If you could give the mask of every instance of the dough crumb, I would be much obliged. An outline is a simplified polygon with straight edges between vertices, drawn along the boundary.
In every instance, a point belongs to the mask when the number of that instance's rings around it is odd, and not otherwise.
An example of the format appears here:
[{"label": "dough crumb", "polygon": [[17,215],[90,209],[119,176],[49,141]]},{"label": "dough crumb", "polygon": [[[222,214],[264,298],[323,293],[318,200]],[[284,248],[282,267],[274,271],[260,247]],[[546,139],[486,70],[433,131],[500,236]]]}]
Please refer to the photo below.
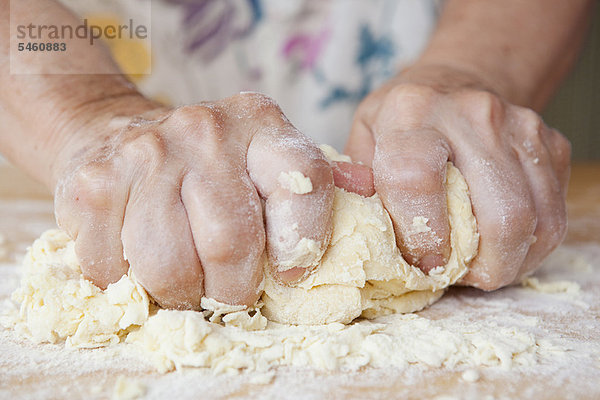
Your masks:
[{"label": "dough crumb", "polygon": [[202,297],[201,300],[201,306],[204,311],[204,316],[208,318],[210,322],[217,323],[221,322],[221,317],[230,313],[233,313],[245,310],[247,307],[243,305],[231,305],[220,302],[212,298]]},{"label": "dough crumb", "polygon": [[347,162],[352,162],[352,161],[351,157],[343,154],[338,153],[336,149],[330,145],[324,144],[322,144],[319,146],[321,150],[330,161]]},{"label": "dough crumb", "polygon": [[312,182],[309,177],[307,177],[298,171],[291,171],[289,172],[281,172],[278,178],[279,184],[284,188],[295,194],[306,194],[312,192],[313,188]]},{"label": "dough crumb", "polygon": [[423,233],[432,231],[431,230],[431,229],[427,224],[429,220],[428,218],[421,216],[417,216],[413,218],[413,219],[411,228],[410,233],[414,235],[415,234]]},{"label": "dough crumb", "polygon": [[249,381],[251,384],[262,385],[266,385],[272,383],[274,379],[275,375],[275,371],[270,371],[268,372],[255,374],[251,377]]},{"label": "dough crumb", "polygon": [[112,395],[112,400],[133,400],[138,399],[142,397],[146,394],[146,386],[137,380],[125,377],[126,376],[119,376],[114,387]]},{"label": "dough crumb", "polygon": [[289,253],[289,259],[285,261],[280,261],[276,268],[280,273],[297,267],[301,267],[305,268],[315,264],[319,259],[323,252],[322,246],[314,240],[303,237]]},{"label": "dough crumb", "polygon": [[473,369],[469,369],[465,371],[464,371],[461,376],[462,380],[466,382],[475,382],[479,380],[480,379],[480,375],[478,371]]},{"label": "dough crumb", "polygon": [[579,284],[573,281],[559,280],[561,281],[541,282],[537,277],[528,277],[523,280],[521,284],[525,287],[528,287],[542,293],[553,294],[562,294],[577,295],[581,293],[581,289]]}]

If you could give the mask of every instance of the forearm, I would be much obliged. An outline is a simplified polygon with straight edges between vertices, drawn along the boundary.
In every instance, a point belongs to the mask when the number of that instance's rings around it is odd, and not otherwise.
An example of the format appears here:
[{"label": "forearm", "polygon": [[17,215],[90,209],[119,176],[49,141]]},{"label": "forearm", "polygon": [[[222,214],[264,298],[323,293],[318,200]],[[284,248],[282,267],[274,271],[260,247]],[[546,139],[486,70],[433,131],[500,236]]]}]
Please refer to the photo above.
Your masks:
[{"label": "forearm", "polygon": [[[60,154],[70,141],[85,141],[85,136],[92,134],[84,128],[92,120],[102,117],[110,108],[125,113],[141,112],[149,107],[148,103],[120,73],[107,51],[100,45],[89,46],[85,41],[66,39],[69,57],[59,59],[49,55],[45,63],[32,63],[29,67],[35,65],[37,74],[18,74],[10,70],[10,59],[9,52],[10,38],[9,23],[8,0],[1,0],[0,16],[1,20],[0,45],[0,151],[12,161],[52,189],[54,178],[53,173]],[[15,17],[33,15],[36,23],[60,23],[75,26],[81,22],[67,10],[57,3],[47,1],[34,0],[25,2],[12,2],[10,11]],[[96,75],[84,74],[92,68],[98,71],[99,67],[108,74]],[[58,65],[70,74],[52,74],[47,72],[55,69]]]},{"label": "forearm", "polygon": [[413,75],[416,70],[439,66],[445,66],[463,72],[511,102],[538,110],[542,109],[575,61],[586,33],[594,1],[586,0],[565,1],[559,0],[515,0],[493,1],[469,0],[448,0],[436,30],[427,48],[419,60],[405,72]]}]

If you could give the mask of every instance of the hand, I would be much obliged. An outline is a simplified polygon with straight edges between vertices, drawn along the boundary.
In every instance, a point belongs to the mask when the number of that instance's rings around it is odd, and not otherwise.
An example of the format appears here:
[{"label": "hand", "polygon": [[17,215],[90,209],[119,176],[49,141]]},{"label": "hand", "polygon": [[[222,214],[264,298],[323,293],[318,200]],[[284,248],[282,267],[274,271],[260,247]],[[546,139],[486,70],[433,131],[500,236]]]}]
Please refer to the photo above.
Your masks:
[{"label": "hand", "polygon": [[[78,130],[95,139],[72,140],[59,157],[70,162],[57,162],[55,201],[58,224],[76,240],[76,251],[85,276],[103,288],[119,279],[131,267],[137,279],[160,305],[171,308],[198,309],[202,295],[230,304],[253,304],[260,295],[265,246],[273,264],[278,267],[274,272],[284,282],[298,280],[319,260],[328,243],[331,225],[334,180],[331,167],[320,150],[289,123],[277,105],[267,96],[246,93],[215,102],[173,109],[157,108],[135,118],[105,118]],[[301,193],[285,184],[281,175],[295,170],[310,178],[312,188]],[[345,185],[355,186],[353,168],[348,163]],[[361,177],[366,167],[357,167],[357,176]]]},{"label": "hand", "polygon": [[[565,197],[569,174],[570,144],[560,133],[547,127],[533,110],[510,104],[486,89],[485,85],[467,74],[443,66],[409,70],[368,96],[358,108],[346,152],[355,159],[373,167],[375,187],[392,218],[399,247],[408,261],[426,272],[436,266],[445,264],[449,254],[449,226],[444,185],[446,162],[451,160],[466,178],[480,235],[479,251],[462,283],[488,290],[492,290],[514,282],[535,269],[541,262],[562,240],[566,232],[566,216]],[[426,217],[431,231],[417,233],[412,229],[413,217]]]}]

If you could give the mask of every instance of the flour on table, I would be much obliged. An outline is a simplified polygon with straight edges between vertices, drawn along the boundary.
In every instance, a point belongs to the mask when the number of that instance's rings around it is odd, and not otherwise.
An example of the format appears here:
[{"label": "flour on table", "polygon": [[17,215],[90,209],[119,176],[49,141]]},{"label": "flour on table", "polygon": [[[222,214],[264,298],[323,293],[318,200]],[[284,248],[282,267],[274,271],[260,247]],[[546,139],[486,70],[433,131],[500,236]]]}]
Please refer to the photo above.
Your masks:
[{"label": "flour on table", "polygon": [[[471,369],[481,366],[495,366],[507,370],[516,367],[530,367],[544,360],[553,359],[568,349],[538,338],[528,330],[541,322],[537,317],[522,315],[517,319],[512,318],[506,301],[496,302],[501,319],[493,313],[472,318],[455,306],[449,316],[438,320],[425,318],[412,314],[393,314],[372,320],[360,320],[349,325],[338,323],[310,326],[294,326],[267,321],[259,308],[245,310],[238,306],[223,305],[211,299],[203,299],[204,312],[161,310],[154,308],[132,277],[126,276],[102,292],[83,278],[75,257],[72,243],[64,233],[55,230],[47,232],[33,244],[26,257],[22,286],[12,295],[19,307],[3,317],[1,322],[37,343],[66,341],[67,345],[78,347],[98,347],[127,342],[139,347],[144,353],[144,358],[151,358],[157,369],[164,372],[183,367],[206,367],[215,372],[263,371],[268,382],[268,371],[281,366],[309,367],[317,369],[354,371],[367,366],[388,369],[392,367],[404,368],[412,364],[432,367],[463,368]],[[46,282],[57,289],[40,293]],[[110,312],[102,314],[92,303]],[[486,300],[487,308],[494,306],[494,300]],[[473,378],[466,374],[465,380]]]}]

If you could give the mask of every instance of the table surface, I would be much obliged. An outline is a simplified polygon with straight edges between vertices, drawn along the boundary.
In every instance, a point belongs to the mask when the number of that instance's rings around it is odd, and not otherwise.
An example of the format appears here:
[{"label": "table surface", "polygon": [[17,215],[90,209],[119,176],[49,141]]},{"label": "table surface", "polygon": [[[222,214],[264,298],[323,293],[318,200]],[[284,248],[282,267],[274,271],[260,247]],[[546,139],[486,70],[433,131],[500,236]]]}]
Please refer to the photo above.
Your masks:
[{"label": "table surface", "polygon": [[[190,370],[161,375],[153,371],[152,367],[130,354],[121,353],[118,349],[66,350],[63,345],[34,345],[20,339],[12,331],[0,330],[0,398],[63,398],[109,398],[118,380],[124,378],[141,383],[147,398],[163,398],[167,396],[182,398],[272,398],[388,398],[392,397],[413,398],[512,398],[600,398],[600,353],[585,354],[585,346],[578,347],[577,343],[588,344],[590,348],[600,349],[600,162],[573,165],[568,197],[569,229],[563,248],[563,254],[583,255],[581,260],[589,265],[590,274],[575,277],[584,292],[586,307],[582,309],[546,294],[535,294],[549,309],[509,308],[509,312],[536,315],[540,321],[539,328],[550,336],[571,340],[575,344],[565,357],[557,360],[556,369],[540,365],[538,369],[501,371],[493,367],[477,369],[481,378],[472,383],[461,378],[463,369],[433,369],[415,365],[399,371],[366,370],[355,373],[322,373],[315,371],[284,369],[277,370],[274,379],[268,384],[257,382],[255,374],[244,374],[234,377],[212,376],[205,371]],[[18,284],[17,264],[28,245],[45,230],[54,226],[51,197],[43,188],[20,172],[6,165],[0,165],[0,235],[4,236],[9,253],[3,262],[0,248],[0,304]],[[458,305],[466,312],[476,305],[473,299],[495,302],[506,301],[521,288],[509,288],[488,294],[469,288],[454,288],[440,301],[419,315],[433,319],[442,318]],[[569,279],[570,270],[564,269],[540,277]],[[581,332],[573,328],[585,320],[585,329]]]}]

